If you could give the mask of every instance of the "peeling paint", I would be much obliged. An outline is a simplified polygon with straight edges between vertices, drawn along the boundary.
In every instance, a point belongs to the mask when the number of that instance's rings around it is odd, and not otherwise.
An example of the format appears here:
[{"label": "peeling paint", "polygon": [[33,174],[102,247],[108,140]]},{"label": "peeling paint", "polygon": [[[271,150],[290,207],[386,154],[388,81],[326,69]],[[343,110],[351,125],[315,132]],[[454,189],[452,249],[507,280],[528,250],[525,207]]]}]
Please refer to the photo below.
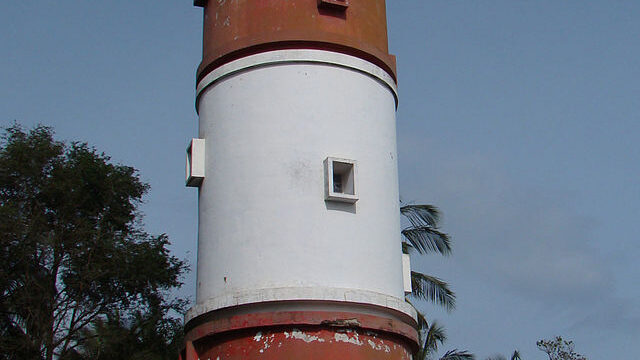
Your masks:
[{"label": "peeling paint", "polygon": [[359,346],[363,345],[363,342],[358,339],[358,335],[356,332],[355,337],[351,338],[348,334],[344,333],[335,333],[333,338],[337,341],[351,343]]},{"label": "peeling paint", "polygon": [[[371,340],[367,340],[368,344],[370,345],[372,349],[380,351],[384,350],[386,353],[390,353],[391,352],[391,348],[382,341],[378,344]],[[395,346],[394,344],[394,348],[395,350]]]},{"label": "peeling paint", "polygon": [[262,336],[262,332],[258,332],[253,339],[257,342],[261,340]]},{"label": "peeling paint", "polygon": [[271,334],[269,337],[265,337],[264,345],[263,349],[260,350],[261,353],[269,348],[271,344],[275,341],[275,334]]},{"label": "peeling paint", "polygon": [[323,325],[339,327],[359,327],[361,326],[360,322],[356,319],[355,318],[353,319],[344,319],[334,320],[328,321],[330,320],[324,321],[322,323]]},{"label": "peeling paint", "polygon": [[307,334],[299,330],[295,329],[293,329],[291,335],[292,338],[302,340],[306,342],[306,343],[310,343],[316,341],[320,342],[324,342],[325,340],[317,336]]},{"label": "peeling paint", "polygon": [[[266,323],[263,318],[249,318],[255,322],[248,325],[254,325],[252,332],[232,332],[238,337],[227,337],[222,343],[211,336],[206,336],[205,330],[199,333],[200,347],[208,349],[201,352],[199,358],[203,360],[254,359],[274,360],[281,359],[303,359],[310,351],[320,359],[340,359],[353,352],[363,355],[362,359],[381,360],[411,360],[411,349],[396,341],[396,337],[390,336],[384,331],[379,332],[366,327],[370,325],[365,316],[360,317],[343,314],[329,314],[329,316],[316,316],[316,325],[309,325],[312,321],[306,318],[297,318],[298,321],[306,321],[296,326],[285,327]],[[343,326],[326,326],[330,323]],[[361,326],[347,326],[356,324],[356,320]],[[353,345],[359,346],[354,349]]]},{"label": "peeling paint", "polygon": [[365,333],[368,337],[369,336],[376,338],[378,337],[378,333],[370,331],[366,331]]},{"label": "peeling paint", "polygon": [[[233,359],[289,359],[294,354],[302,354],[311,349],[315,353],[321,353],[328,356],[320,358],[342,358],[352,350],[366,355],[366,359],[408,360],[412,359],[410,351],[406,348],[381,334],[360,329],[341,328],[321,329],[315,328],[296,327],[273,332],[264,328],[247,335],[244,340],[241,338],[234,342],[216,349],[214,353],[209,353],[210,357],[206,356],[202,357],[203,360],[220,360],[222,356],[215,356],[224,353],[225,359],[229,356]],[[357,350],[350,345],[356,345],[362,348]]]}]

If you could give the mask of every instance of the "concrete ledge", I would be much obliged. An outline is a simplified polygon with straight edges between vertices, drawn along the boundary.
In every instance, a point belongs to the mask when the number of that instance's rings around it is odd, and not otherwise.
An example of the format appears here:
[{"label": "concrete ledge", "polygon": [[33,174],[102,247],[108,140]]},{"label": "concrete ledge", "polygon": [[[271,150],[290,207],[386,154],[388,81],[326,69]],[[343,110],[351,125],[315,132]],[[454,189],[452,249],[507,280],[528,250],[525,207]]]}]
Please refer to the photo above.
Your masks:
[{"label": "concrete ledge", "polygon": [[372,63],[357,57],[335,52],[320,50],[304,49],[302,50],[279,50],[266,52],[248,56],[225,64],[208,73],[197,85],[196,92],[196,103],[204,90],[218,81],[233,74],[253,68],[268,66],[301,63],[315,63],[341,67],[351,69],[369,75],[389,88],[389,90],[393,93],[397,107],[398,101],[398,93],[397,86],[393,78],[384,70],[378,66]]},{"label": "concrete ledge", "polygon": [[233,293],[213,298],[198,304],[189,309],[185,316],[185,324],[201,315],[214,311],[243,305],[276,302],[298,301],[331,302],[373,305],[399,312],[415,320],[417,315],[415,309],[403,299],[379,293],[363,290],[332,288],[296,288],[273,288]]}]

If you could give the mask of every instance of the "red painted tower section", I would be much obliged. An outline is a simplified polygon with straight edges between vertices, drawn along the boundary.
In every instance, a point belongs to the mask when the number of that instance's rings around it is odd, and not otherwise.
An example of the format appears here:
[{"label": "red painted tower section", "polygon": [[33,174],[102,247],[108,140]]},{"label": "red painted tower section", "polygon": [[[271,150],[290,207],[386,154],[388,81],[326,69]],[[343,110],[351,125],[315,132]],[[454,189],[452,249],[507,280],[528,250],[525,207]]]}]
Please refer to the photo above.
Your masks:
[{"label": "red painted tower section", "polygon": [[384,69],[395,79],[396,69],[395,57],[388,52],[386,5],[384,0],[232,0],[217,1],[195,0],[194,5],[204,7],[203,58],[198,70],[198,81],[216,68],[235,59],[257,53],[283,49],[320,49],[348,54],[368,60]]},{"label": "red painted tower section", "polygon": [[[194,312],[185,325],[186,345],[181,355],[180,360],[209,359],[213,360],[232,359],[412,359],[412,353],[417,349],[418,335],[415,317],[400,297],[395,304],[390,297],[367,296],[348,298],[348,294],[324,298],[313,291],[313,296],[282,300],[277,296],[261,299],[227,299],[224,306]],[[386,23],[386,4],[383,0],[196,0],[193,4],[204,9],[203,58],[197,73],[198,83],[217,70],[239,59],[272,51],[305,49],[332,52],[363,60],[379,68],[395,87],[396,75],[395,57],[389,54]],[[206,256],[199,253],[199,261]]]}]

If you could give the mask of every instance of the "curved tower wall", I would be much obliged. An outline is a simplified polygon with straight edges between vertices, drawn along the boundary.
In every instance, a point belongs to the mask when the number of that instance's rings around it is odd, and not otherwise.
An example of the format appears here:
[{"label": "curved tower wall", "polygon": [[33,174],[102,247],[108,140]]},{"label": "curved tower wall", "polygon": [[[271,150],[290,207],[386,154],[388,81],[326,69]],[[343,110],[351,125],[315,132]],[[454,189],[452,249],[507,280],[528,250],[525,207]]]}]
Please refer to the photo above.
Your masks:
[{"label": "curved tower wall", "polygon": [[[287,288],[289,296],[296,296],[295,287],[305,293],[311,288],[334,291],[369,291],[399,298],[403,296],[401,258],[395,130],[395,101],[393,91],[388,84],[368,73],[349,67],[349,63],[375,67],[351,56],[316,50],[281,50],[251,56],[252,66],[220,79],[201,92],[199,104],[200,138],[206,139],[206,176],[199,193],[199,252],[197,299],[199,304],[215,299],[239,296],[257,296],[272,289]],[[323,163],[328,156],[357,161],[356,184],[359,200],[354,204],[325,200],[325,173]],[[302,61],[295,58],[313,59],[318,62]]]}]

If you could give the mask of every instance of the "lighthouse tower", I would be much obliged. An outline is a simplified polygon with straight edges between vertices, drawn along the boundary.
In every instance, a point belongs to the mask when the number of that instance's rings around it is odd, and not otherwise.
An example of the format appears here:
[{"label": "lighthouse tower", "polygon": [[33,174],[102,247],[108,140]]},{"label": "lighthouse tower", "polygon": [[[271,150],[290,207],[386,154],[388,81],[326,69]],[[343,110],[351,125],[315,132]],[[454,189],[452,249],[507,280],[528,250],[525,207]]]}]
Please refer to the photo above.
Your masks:
[{"label": "lighthouse tower", "polygon": [[203,58],[197,72],[196,106],[199,117],[199,136],[191,141],[187,150],[187,186],[198,187],[199,207],[197,282],[196,303],[186,315],[186,347],[181,359],[409,359],[418,344],[414,309],[404,301],[405,291],[410,291],[407,266],[403,267],[400,233],[395,116],[397,97],[395,58],[388,53],[385,0],[195,0],[204,11]]}]

